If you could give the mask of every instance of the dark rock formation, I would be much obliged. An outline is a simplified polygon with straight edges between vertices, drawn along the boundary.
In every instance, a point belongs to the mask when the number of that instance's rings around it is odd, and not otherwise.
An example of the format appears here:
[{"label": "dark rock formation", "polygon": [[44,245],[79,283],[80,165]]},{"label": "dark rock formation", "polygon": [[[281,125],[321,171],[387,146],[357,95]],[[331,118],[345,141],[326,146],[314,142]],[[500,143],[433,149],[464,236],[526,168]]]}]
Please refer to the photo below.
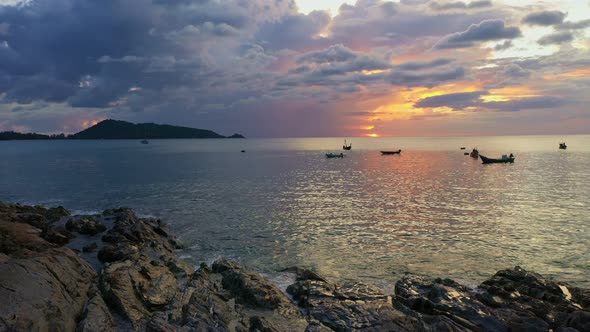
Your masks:
[{"label": "dark rock formation", "polygon": [[82,218],[71,218],[66,222],[65,226],[68,231],[86,235],[95,235],[102,232],[106,231],[106,226],[92,217],[84,217]]},{"label": "dark rock formation", "polygon": [[560,284],[519,268],[500,271],[476,288],[468,288],[448,279],[433,279],[406,274],[396,285],[395,294],[390,295],[361,282],[331,283],[312,271],[296,266],[283,271],[294,274],[296,281],[287,288],[295,303],[273,283],[261,275],[235,262],[219,259],[210,267],[203,263],[197,270],[174,255],[180,244],[167,227],[158,219],[137,217],[132,210],[124,208],[104,211],[101,215],[68,217],[70,212],[62,208],[51,209],[0,203],[0,331],[299,331],[303,332],[346,331],[590,331],[590,290]]},{"label": "dark rock formation", "polygon": [[336,331],[350,331],[354,330],[373,331],[415,331],[420,328],[417,319],[406,315],[392,306],[391,298],[378,290],[359,282],[349,283],[342,285],[331,284],[318,278],[316,274],[302,269],[297,269],[298,279],[295,284],[289,286],[287,290],[298,302],[301,307],[306,309],[309,315],[325,326]]},{"label": "dark rock formation", "polygon": [[480,330],[485,331],[544,331],[555,330],[574,331],[590,323],[587,307],[583,307],[572,298],[566,285],[560,285],[537,274],[526,271],[519,267],[500,271],[491,278],[485,281],[476,289],[470,289],[448,279],[432,279],[410,275],[403,278],[396,285],[396,298],[399,307],[404,307],[417,313],[417,317],[427,325],[440,329],[466,331]]}]

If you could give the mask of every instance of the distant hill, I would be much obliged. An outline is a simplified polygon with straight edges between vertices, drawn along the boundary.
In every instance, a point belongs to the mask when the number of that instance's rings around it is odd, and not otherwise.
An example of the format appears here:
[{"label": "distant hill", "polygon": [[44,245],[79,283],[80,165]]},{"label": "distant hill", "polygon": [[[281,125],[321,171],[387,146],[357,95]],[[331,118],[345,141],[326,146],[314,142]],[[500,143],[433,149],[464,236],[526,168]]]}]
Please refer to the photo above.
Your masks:
[{"label": "distant hill", "polygon": [[[60,139],[169,139],[200,138],[226,138],[226,137],[209,130],[178,126],[168,125],[163,125],[152,123],[146,123],[136,124],[124,121],[108,119],[98,123],[95,125],[75,134],[66,136],[64,134],[54,135],[47,135],[32,133],[0,132],[0,140],[37,140]],[[233,134],[227,138],[246,138],[239,134]]]},{"label": "distant hill", "polygon": [[49,135],[33,133],[20,133],[12,131],[6,131],[4,132],[0,132],[0,140],[39,140],[60,139],[64,139],[67,137],[63,134],[55,135]]}]

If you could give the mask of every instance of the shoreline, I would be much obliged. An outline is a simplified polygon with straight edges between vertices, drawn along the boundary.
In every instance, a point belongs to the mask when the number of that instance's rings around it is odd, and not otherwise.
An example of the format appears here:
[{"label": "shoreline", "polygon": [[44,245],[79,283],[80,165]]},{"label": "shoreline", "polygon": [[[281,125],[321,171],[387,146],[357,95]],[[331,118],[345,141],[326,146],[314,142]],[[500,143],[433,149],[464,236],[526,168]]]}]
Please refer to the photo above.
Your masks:
[{"label": "shoreline", "polygon": [[75,215],[63,207],[49,208],[0,202],[0,297],[4,298],[0,305],[0,330],[127,331],[185,331],[202,330],[225,331],[299,331],[364,330],[433,331],[438,330],[471,331],[545,330],[582,331],[590,329],[590,290],[547,279],[538,274],[518,268],[501,270],[473,289],[441,276],[428,277],[409,274],[396,281],[394,293],[388,293],[359,281],[336,284],[305,268],[292,266],[281,271],[293,275],[293,281],[284,292],[272,281],[238,263],[220,258],[210,265],[193,266],[176,256],[181,244],[162,221],[156,218],[140,218],[131,209],[121,208],[108,210],[96,215]]}]

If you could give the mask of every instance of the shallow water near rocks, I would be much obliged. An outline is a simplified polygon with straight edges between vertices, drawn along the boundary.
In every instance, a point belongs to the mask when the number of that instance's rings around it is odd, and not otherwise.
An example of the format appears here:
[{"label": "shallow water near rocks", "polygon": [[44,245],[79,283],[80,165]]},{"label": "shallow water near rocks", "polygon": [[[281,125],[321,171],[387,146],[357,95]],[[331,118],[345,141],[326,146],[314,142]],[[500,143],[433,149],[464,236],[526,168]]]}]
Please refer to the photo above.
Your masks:
[{"label": "shallow water near rocks", "polygon": [[[134,140],[108,141],[28,141],[0,142],[0,200],[33,204],[58,205],[88,213],[121,206],[131,207],[140,214],[163,218],[188,247],[180,253],[195,263],[208,262],[222,256],[237,259],[255,269],[270,274],[289,266],[300,265],[311,267],[331,280],[359,279],[388,289],[405,272],[454,278],[466,283],[476,284],[500,269],[517,265],[583,287],[590,286],[590,136],[524,136],[520,137],[488,137],[348,139],[354,146],[342,159],[326,159],[323,153],[340,151],[342,138],[215,140],[153,140],[145,146]],[[482,155],[495,157],[512,152],[516,157],[515,164],[487,165],[462,154],[461,146],[478,147]],[[382,156],[378,151],[402,148],[402,155]],[[568,151],[557,150],[560,140],[568,142]]]}]

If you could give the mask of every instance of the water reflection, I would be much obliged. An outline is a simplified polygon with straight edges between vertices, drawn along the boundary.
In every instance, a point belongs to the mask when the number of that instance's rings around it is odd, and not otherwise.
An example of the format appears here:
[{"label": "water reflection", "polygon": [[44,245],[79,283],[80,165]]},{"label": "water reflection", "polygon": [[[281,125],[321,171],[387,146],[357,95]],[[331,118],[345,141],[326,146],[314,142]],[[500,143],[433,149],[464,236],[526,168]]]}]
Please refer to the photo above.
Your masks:
[{"label": "water reflection", "polygon": [[[141,213],[163,217],[190,247],[182,253],[197,262],[211,260],[222,255],[238,259],[264,272],[270,272],[292,265],[316,267],[320,273],[336,279],[361,278],[387,288],[404,272],[446,276],[468,281],[481,280],[501,268],[517,265],[549,274],[582,286],[589,286],[590,236],[590,207],[587,201],[590,196],[590,148],[575,148],[590,146],[590,137],[567,138],[570,149],[558,152],[555,137],[527,138],[490,138],[354,139],[352,149],[344,159],[325,159],[323,153],[342,146],[342,138],[217,141],[184,140],[152,141],[147,147],[134,142],[19,142],[3,145],[0,161],[0,199],[33,203],[60,204],[79,210],[98,210],[123,205],[132,207]],[[484,166],[478,161],[463,155],[458,146],[475,146],[491,156],[513,151],[517,158],[515,164]],[[402,155],[382,156],[377,150],[402,147]]]}]

